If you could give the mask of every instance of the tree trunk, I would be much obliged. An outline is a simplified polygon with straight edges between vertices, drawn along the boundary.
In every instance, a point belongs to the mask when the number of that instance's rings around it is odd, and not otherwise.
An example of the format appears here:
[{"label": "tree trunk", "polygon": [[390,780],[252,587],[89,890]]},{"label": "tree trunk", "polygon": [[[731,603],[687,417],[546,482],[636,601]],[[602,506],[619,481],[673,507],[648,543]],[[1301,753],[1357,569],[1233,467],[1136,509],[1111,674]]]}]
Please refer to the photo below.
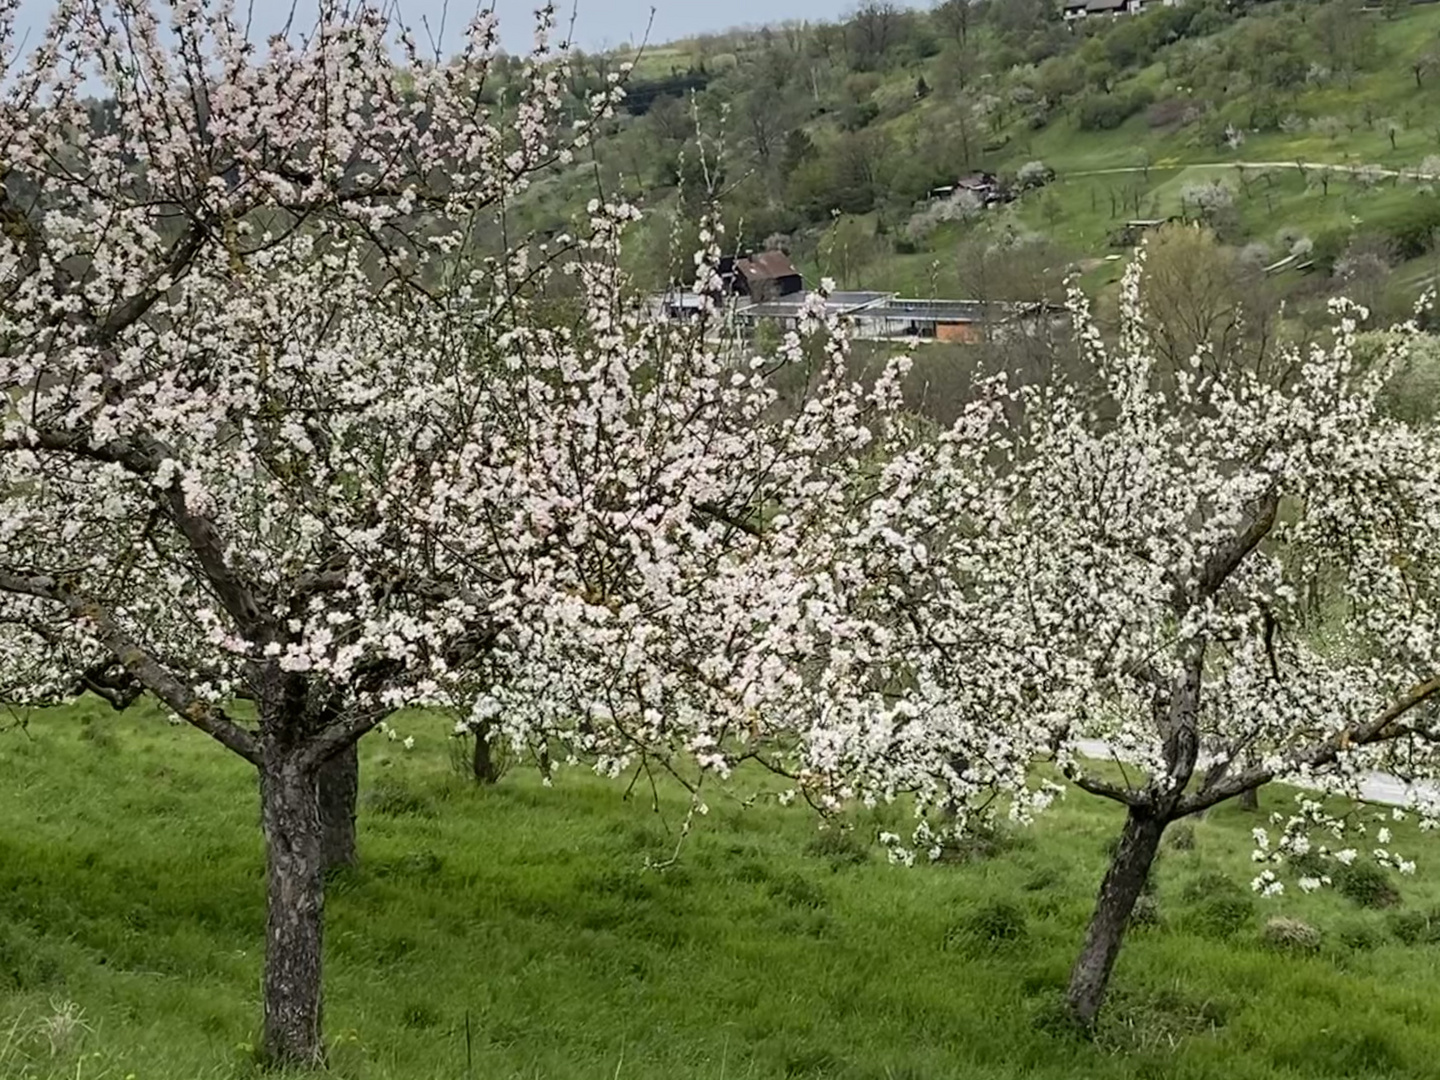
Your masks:
[{"label": "tree trunk", "polygon": [[323,862],[325,869],[355,865],[358,861],[356,841],[356,808],[358,792],[358,746],[352,743],[321,766],[318,779],[319,809],[322,831]]},{"label": "tree trunk", "polygon": [[270,1062],[282,1066],[317,1066],[324,1060],[321,1032],[324,859],[316,773],[300,769],[291,759],[270,750],[262,767],[262,817],[267,850],[267,918],[263,984],[263,1051]]},{"label": "tree trunk", "polygon": [[1087,1027],[1092,1024],[1103,1002],[1113,968],[1135,903],[1142,892],[1167,822],[1145,811],[1132,808],[1129,812],[1118,846],[1103,881],[1082,950],[1072,970],[1066,1001],[1074,1018]]},{"label": "tree trunk", "polygon": [[472,772],[475,782],[486,785],[492,785],[498,782],[500,774],[498,763],[494,760],[493,745],[489,736],[491,729],[489,722],[472,726],[472,733],[474,740],[472,764]]},{"label": "tree trunk", "polygon": [[1240,794],[1240,805],[1242,809],[1253,812],[1258,812],[1260,809],[1259,794],[1259,787],[1248,789]]}]

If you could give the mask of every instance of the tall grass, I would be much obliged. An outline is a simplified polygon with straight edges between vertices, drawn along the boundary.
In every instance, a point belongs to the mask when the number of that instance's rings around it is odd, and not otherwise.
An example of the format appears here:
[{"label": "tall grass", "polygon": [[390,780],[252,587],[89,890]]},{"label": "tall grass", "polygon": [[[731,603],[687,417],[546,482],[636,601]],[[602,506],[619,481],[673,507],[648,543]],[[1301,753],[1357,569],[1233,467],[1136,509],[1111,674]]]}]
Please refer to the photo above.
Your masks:
[{"label": "tall grass", "polygon": [[[1400,907],[1371,909],[1333,892],[1261,902],[1248,893],[1251,815],[1226,807],[1194,825],[1191,846],[1169,845],[1158,866],[1153,900],[1121,959],[1110,1006],[1094,1039],[1079,1039],[1063,1021],[1059,999],[1117,823],[1112,809],[1077,794],[1033,830],[1004,834],[960,858],[913,869],[890,866],[869,842],[880,827],[904,828],[898,808],[854,817],[851,832],[821,832],[806,812],[719,794],[665,871],[645,868],[674,854],[685,803],[674,790],[623,800],[622,787],[567,773],[550,789],[519,768],[492,790],[471,785],[449,768],[446,725],[415,716],[402,721],[417,749],[373,739],[363,746],[361,865],[332,879],[327,902],[327,1029],[333,1075],[356,1080],[738,1080],[742,1078],[1127,1080],[1427,1076],[1440,1055],[1439,937],[1440,853],[1403,825],[1392,847],[1421,856],[1421,875],[1398,881]],[[4,1080],[225,1080],[253,1076],[263,916],[261,851],[253,774],[203,737],[144,712],[118,717],[85,704],[34,716],[28,731],[0,735],[0,1072]],[[1279,949],[1265,923],[1278,915],[1315,928],[1318,948]]]}]

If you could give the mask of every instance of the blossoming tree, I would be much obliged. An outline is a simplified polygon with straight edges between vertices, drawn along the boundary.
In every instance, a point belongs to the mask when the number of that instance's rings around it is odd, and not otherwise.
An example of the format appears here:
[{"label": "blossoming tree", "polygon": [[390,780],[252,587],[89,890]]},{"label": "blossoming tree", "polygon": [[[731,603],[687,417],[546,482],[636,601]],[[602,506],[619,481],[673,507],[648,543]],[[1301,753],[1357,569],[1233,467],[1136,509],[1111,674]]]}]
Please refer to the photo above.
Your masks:
[{"label": "blossoming tree", "polygon": [[[86,686],[122,707],[144,692],[258,768],[268,869],[264,1049],[276,1061],[311,1062],[321,1057],[323,862],[319,777],[398,706],[431,704],[496,717],[515,740],[558,738],[612,773],[635,763],[720,773],[836,695],[828,630],[844,592],[816,588],[813,570],[833,563],[835,526],[873,496],[873,461],[895,457],[908,434],[895,418],[898,368],[864,392],[847,379],[842,341],[817,310],[806,320],[826,349],[791,333],[774,360],[741,361],[717,348],[717,236],[696,263],[708,311],[693,328],[662,325],[631,299],[617,267],[618,235],[635,210],[597,198],[573,237],[508,240],[506,210],[539,169],[564,168],[617,98],[618,86],[575,109],[561,97],[565,58],[550,51],[548,6],[512,114],[494,115],[484,101],[496,28],[478,19],[458,62],[425,63],[402,32],[395,61],[378,14],[327,5],[308,37],[274,39],[259,58],[223,6],[174,5],[167,38],[149,2],[69,0],[23,65],[8,54],[0,123],[4,184],[0,376],[8,400],[0,433],[0,683],[9,701],[52,702]],[[780,396],[768,376],[785,363],[808,369],[796,394]],[[866,684],[844,695],[850,716],[879,691]],[[13,45],[14,3],[0,7],[0,41]],[[100,108],[81,97],[90,78],[111,95]]]},{"label": "blossoming tree", "polygon": [[[1390,416],[1384,389],[1411,336],[1401,332],[1374,363],[1357,360],[1354,312],[1340,304],[1333,345],[1293,354],[1261,375],[1243,365],[1158,365],[1145,333],[1138,262],[1124,285],[1124,326],[1115,345],[1103,342],[1077,293],[1072,299],[1088,361],[1086,377],[997,393],[1013,420],[1004,422],[982,401],[961,424],[993,423],[995,446],[982,458],[948,448],[976,444],[975,434],[921,446],[891,467],[914,478],[910,493],[868,524],[874,534],[904,537],[889,550],[926,554],[908,573],[893,563],[890,590],[876,601],[892,610],[909,698],[928,712],[891,733],[910,741],[912,752],[884,755],[877,776],[905,777],[919,768],[933,777],[922,811],[958,782],[965,791],[986,774],[1019,793],[1031,760],[1050,757],[1074,787],[1123,805],[1127,817],[1070,980],[1068,1000],[1076,1019],[1089,1024],[1099,1009],[1131,914],[1168,824],[1277,779],[1356,798],[1365,771],[1379,767],[1410,779],[1440,776],[1433,702],[1440,697],[1440,585],[1430,553],[1440,539],[1440,432]],[[1354,855],[1311,844],[1316,825],[1342,836],[1348,820],[1326,816],[1319,799],[1307,796],[1256,857]],[[1080,759],[1101,740],[1120,777],[1102,776]],[[1014,805],[1025,815],[1051,793],[1033,781]],[[960,742],[985,749],[967,760],[946,753],[948,741],[969,728]],[[1410,862],[1381,847],[1374,856],[1407,870]],[[1273,870],[1264,872],[1256,889],[1282,888]],[[936,842],[923,820],[916,839],[922,847]],[[885,746],[868,735],[847,743]]]}]

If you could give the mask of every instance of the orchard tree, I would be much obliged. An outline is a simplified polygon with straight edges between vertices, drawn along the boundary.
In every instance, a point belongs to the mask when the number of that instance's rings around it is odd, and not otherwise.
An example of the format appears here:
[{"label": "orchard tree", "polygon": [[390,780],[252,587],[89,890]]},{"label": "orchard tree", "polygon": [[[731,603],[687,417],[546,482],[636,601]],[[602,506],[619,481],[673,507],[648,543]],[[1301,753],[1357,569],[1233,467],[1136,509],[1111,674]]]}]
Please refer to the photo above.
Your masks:
[{"label": "orchard tree", "polygon": [[[909,434],[898,418],[898,367],[865,392],[848,381],[842,337],[813,309],[772,360],[717,350],[720,235],[706,229],[697,282],[706,310],[692,328],[657,321],[617,271],[621,230],[637,211],[597,197],[573,234],[484,256],[475,242],[508,229],[505,211],[539,169],[564,168],[620,95],[618,84],[575,109],[561,97],[566,58],[549,47],[553,10],[543,7],[513,113],[493,114],[483,103],[497,40],[492,19],[478,18],[458,61],[427,63],[372,10],[326,7],[309,37],[273,39],[261,58],[220,6],[172,8],[168,32],[147,2],[70,0],[24,65],[9,68],[0,110],[0,159],[5,166],[0,375],[7,400],[0,437],[0,687],[15,704],[61,701],[85,686],[123,707],[144,692],[257,768],[268,862],[263,1049],[277,1063],[320,1060],[324,847],[319,804],[322,772],[399,706],[429,705],[462,711],[470,723],[608,771],[662,766],[699,781],[772,744],[766,763],[784,770],[821,701],[835,714],[865,715],[881,689],[834,678],[827,630],[845,596],[816,583],[838,557],[829,538],[873,495],[872,460],[894,458]],[[81,96],[90,78],[104,85],[110,104],[93,110]],[[802,370],[783,397],[771,376],[786,366]],[[13,42],[13,3],[0,39]]]},{"label": "orchard tree", "polygon": [[[332,826],[353,829],[354,743],[399,705],[453,702],[458,674],[482,664],[496,633],[481,563],[454,533],[443,475],[482,434],[476,401],[487,382],[485,345],[497,343],[519,269],[512,258],[462,273],[454,254],[612,106],[618,87],[595,98],[573,132],[559,92],[565,69],[548,44],[553,12],[541,10],[535,51],[521,72],[522,105],[502,121],[480,102],[498,38],[488,15],[470,25],[464,53],[452,63],[428,62],[373,9],[326,4],[308,36],[273,38],[262,56],[233,21],[230,5],[177,5],[166,14],[144,0],[58,5],[43,39],[22,62],[15,54],[15,3],[0,10],[6,64],[0,128],[4,236],[0,344],[0,613],[7,698],[42,703],[88,687],[122,707],[144,691],[258,769],[268,864],[264,1047],[275,1060],[314,1061],[320,1054],[323,838],[316,779],[340,762]],[[231,705],[253,701],[255,721],[241,721]],[[97,85],[107,97],[98,110],[83,95]]]},{"label": "orchard tree", "polygon": [[[1011,793],[1019,817],[1044,804],[1049,791],[1027,780],[1026,762],[1048,756],[1075,788],[1124,806],[1126,819],[1071,975],[1067,1000],[1076,1020],[1089,1025],[1100,1009],[1130,916],[1168,825],[1277,779],[1357,799],[1362,776],[1378,767],[1410,780],[1440,776],[1435,700],[1440,699],[1440,578],[1430,554],[1440,540],[1440,432],[1392,418],[1385,390],[1414,333],[1393,335],[1383,357],[1361,363],[1354,348],[1358,311],[1339,303],[1333,345],[1291,354],[1287,365],[1157,363],[1139,290],[1142,262],[1126,278],[1119,343],[1104,343],[1078,294],[1071,296],[1087,363],[1079,375],[979,400],[952,432],[886,466],[908,488],[865,523],[890,564],[872,569],[871,618],[892,633],[888,662],[895,689],[918,713],[887,733],[867,730],[841,740],[852,754],[870,749],[872,796],[899,782],[919,792],[922,816],[954,790],[971,799],[987,781]],[[1326,815],[1319,799],[1307,794],[1280,824],[1279,840],[1261,836],[1260,857],[1354,858],[1353,849],[1332,850],[1352,821]],[[1077,756],[1088,740],[1103,740],[1121,769],[1119,781],[1093,773]],[[899,857],[940,849],[932,815],[922,817],[909,843],[890,836]],[[1374,857],[1407,871],[1414,862],[1381,846]],[[1307,832],[1316,825],[1332,831],[1331,847],[1313,845]],[[1284,885],[1271,869],[1253,883],[1271,894]],[[981,457],[974,448],[987,437],[996,444]]]}]

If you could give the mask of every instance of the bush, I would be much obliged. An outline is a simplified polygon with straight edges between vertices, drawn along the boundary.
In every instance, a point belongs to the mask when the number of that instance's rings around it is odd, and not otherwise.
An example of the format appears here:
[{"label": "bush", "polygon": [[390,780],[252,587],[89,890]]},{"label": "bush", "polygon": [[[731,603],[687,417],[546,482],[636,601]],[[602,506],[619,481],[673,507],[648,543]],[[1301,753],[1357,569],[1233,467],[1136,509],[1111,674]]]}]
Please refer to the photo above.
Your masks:
[{"label": "bush", "polygon": [[1082,131],[1108,130],[1117,128],[1129,118],[1150,105],[1153,99],[1152,93],[1143,87],[1124,93],[1091,94],[1080,101],[1077,112],[1078,125]]},{"label": "bush", "polygon": [[1172,849],[1178,851],[1189,851],[1194,849],[1196,845],[1196,838],[1194,825],[1189,822],[1180,822],[1169,829],[1167,835],[1167,842]]},{"label": "bush", "polygon": [[1300,953],[1314,953],[1319,951],[1322,941],[1321,931],[1302,920],[1283,916],[1274,916],[1267,920],[1261,934],[1262,942],[1269,947],[1280,951]]},{"label": "bush", "polygon": [[873,99],[847,106],[841,111],[840,118],[841,126],[848,131],[858,131],[868,126],[879,116],[880,110],[879,106]]},{"label": "bush", "polygon": [[1345,947],[1355,951],[1367,951],[1374,948],[1380,943],[1382,934],[1375,927],[1367,923],[1356,922],[1344,925],[1337,931],[1336,936],[1339,942]]},{"label": "bush", "polygon": [[1143,894],[1137,898],[1127,924],[1133,929],[1152,928],[1160,925],[1161,919],[1158,901],[1155,896],[1148,894]]},{"label": "bush", "polygon": [[1437,234],[1440,230],[1440,198],[1420,196],[1406,200],[1402,207],[1377,219],[1372,220],[1371,224],[1385,234],[1393,244],[1398,257],[1403,260],[1419,258],[1429,252],[1434,247]]},{"label": "bush", "polygon": [[849,865],[857,865],[865,863],[869,856],[866,846],[856,838],[853,831],[835,827],[831,827],[817,834],[805,847],[806,854],[829,860],[834,870]]},{"label": "bush", "polygon": [[825,908],[828,902],[824,892],[816,885],[801,875],[792,873],[773,881],[767,889],[770,896],[790,907],[817,910]]},{"label": "bush", "polygon": [[361,802],[366,808],[379,815],[392,817],[409,816],[432,818],[437,814],[428,798],[392,781],[383,781],[364,793]]},{"label": "bush", "polygon": [[1327,275],[1332,274],[1335,266],[1349,245],[1353,232],[1349,227],[1324,230],[1316,235],[1310,252],[1316,269]]},{"label": "bush", "polygon": [[1217,938],[1229,937],[1251,923],[1254,917],[1254,900],[1234,879],[1220,872],[1209,872],[1191,881],[1183,891],[1182,896],[1193,905],[1183,918],[1185,928],[1203,936]]},{"label": "bush", "polygon": [[1146,122],[1150,128],[1173,128],[1181,126],[1191,118],[1192,101],[1182,98],[1169,98],[1157,102],[1148,108]]},{"label": "bush", "polygon": [[1400,896],[1388,873],[1378,865],[1368,862],[1358,862],[1348,866],[1340,866],[1331,873],[1338,893],[1363,907],[1372,908],[1384,908],[1396,906],[1400,901]]},{"label": "bush", "polygon": [[1397,941],[1407,945],[1423,945],[1440,944],[1440,908],[1432,908],[1424,912],[1409,912],[1395,913],[1390,917],[1389,924],[1390,933]]},{"label": "bush", "polygon": [[941,860],[947,862],[964,863],[988,860],[1002,853],[1024,846],[1029,842],[1027,838],[1023,840],[1013,832],[990,822],[978,822],[958,837],[947,840],[942,849]]},{"label": "bush", "polygon": [[1019,168],[1016,174],[1016,182],[1022,191],[1043,187],[1054,179],[1054,171],[1042,161],[1036,160],[1025,163]]},{"label": "bush", "polygon": [[1043,892],[1051,889],[1062,882],[1062,876],[1054,867],[1046,866],[1036,870],[1028,876],[1021,886],[1025,892]]},{"label": "bush", "polygon": [[1028,935],[1027,916],[1021,908],[1006,901],[993,901],[976,909],[946,931],[943,947],[947,950],[955,950],[971,955],[994,953],[1023,941]]}]

